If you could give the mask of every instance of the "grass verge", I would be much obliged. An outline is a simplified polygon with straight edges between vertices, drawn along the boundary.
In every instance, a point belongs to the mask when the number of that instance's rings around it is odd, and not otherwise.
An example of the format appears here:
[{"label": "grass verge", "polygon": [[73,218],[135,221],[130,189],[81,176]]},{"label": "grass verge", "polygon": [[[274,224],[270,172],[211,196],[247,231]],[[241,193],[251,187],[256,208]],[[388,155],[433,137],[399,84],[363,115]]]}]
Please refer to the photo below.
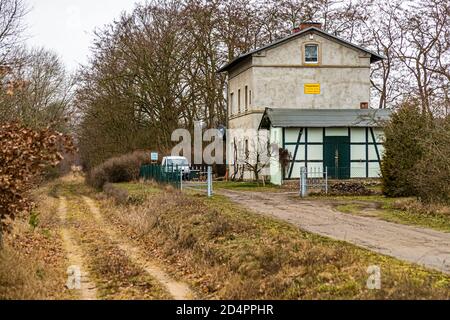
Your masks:
[{"label": "grass verge", "polygon": [[218,181],[213,183],[213,187],[219,189],[233,190],[240,191],[264,192],[270,191],[271,192],[275,192],[280,190],[280,187],[269,183],[267,183],[264,185],[260,182],[261,183],[253,182],[242,182],[226,181],[228,182],[222,181]]},{"label": "grass verge", "polygon": [[[117,226],[132,239],[171,265],[174,273],[190,279],[191,285],[208,298],[233,299],[445,299],[450,298],[450,276],[365,250],[344,242],[336,241],[305,232],[287,223],[254,214],[232,203],[226,198],[219,196],[208,199],[201,195],[187,194],[166,190],[166,192],[150,192],[145,203],[138,205],[115,205],[113,201],[102,200],[103,209]],[[382,290],[370,290],[366,288],[367,268],[374,264],[382,269]]]},{"label": "grass verge", "polygon": [[406,208],[402,208],[401,203],[405,201],[411,202],[416,201],[411,199],[392,199],[381,196],[373,196],[359,197],[355,196],[353,197],[346,197],[314,198],[317,200],[322,200],[330,202],[338,211],[349,214],[369,216],[381,219],[390,222],[433,229],[439,231],[446,232],[450,232],[450,215],[431,210],[427,212]]},{"label": "grass verge", "polygon": [[0,300],[11,299],[16,300],[43,299],[48,300],[73,299],[77,297],[65,287],[67,276],[67,262],[65,258],[65,254],[59,234],[59,221],[56,214],[57,200],[47,195],[54,186],[51,184],[43,188],[34,191],[33,196],[37,201],[37,206],[31,216],[25,215],[17,218],[13,225],[13,233],[5,237],[5,247],[0,252]]}]

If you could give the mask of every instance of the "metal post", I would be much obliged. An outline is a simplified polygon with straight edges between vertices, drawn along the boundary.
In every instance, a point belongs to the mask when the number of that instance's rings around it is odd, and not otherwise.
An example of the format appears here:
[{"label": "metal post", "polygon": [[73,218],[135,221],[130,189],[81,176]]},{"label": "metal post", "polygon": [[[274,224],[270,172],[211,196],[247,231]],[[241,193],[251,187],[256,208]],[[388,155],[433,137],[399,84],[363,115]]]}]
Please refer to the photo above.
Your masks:
[{"label": "metal post", "polygon": [[183,172],[184,171],[180,170],[180,189],[182,192],[183,188]]},{"label": "metal post", "polygon": [[306,179],[307,169],[308,168],[302,167],[300,173],[300,193],[301,197],[306,197],[307,193],[307,186]]},{"label": "metal post", "polygon": [[303,168],[304,167],[300,168],[299,186],[299,193],[302,198],[303,180]]},{"label": "metal post", "polygon": [[326,167],[325,170],[325,192],[327,196],[328,194],[328,167]]},{"label": "metal post", "polygon": [[214,192],[213,185],[213,169],[211,165],[210,168],[210,182],[211,180],[210,186],[211,190],[211,194],[212,196]]},{"label": "metal post", "polygon": [[207,171],[207,181],[208,187],[207,185],[208,191],[208,197],[211,197],[212,195],[213,190],[212,189],[212,167],[210,166],[208,166]]}]

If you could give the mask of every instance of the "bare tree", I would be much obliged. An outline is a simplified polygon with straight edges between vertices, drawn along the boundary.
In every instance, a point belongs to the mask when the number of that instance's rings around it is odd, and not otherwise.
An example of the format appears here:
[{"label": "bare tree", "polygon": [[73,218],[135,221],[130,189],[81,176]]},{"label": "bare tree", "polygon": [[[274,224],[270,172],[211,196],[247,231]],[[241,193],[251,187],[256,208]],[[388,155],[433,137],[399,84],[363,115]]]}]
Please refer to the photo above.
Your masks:
[{"label": "bare tree", "polygon": [[220,66],[241,54],[287,35],[302,22],[313,20],[322,22],[325,31],[385,55],[386,59],[371,66],[372,103],[380,108],[393,108],[406,98],[420,98],[427,112],[447,113],[449,102],[449,52],[448,3],[443,0],[424,0],[405,3],[399,0],[346,1],[342,0],[315,0],[307,2],[296,0],[213,0],[209,1],[195,0],[153,0],[139,6],[104,29],[97,31],[97,38],[93,46],[91,62],[79,72],[80,85],[76,97],[81,116],[80,137],[88,157],[104,158],[138,149],[158,146],[169,151],[172,145],[170,138],[172,130],[181,127],[192,129],[194,121],[203,121],[209,129],[227,123],[226,77],[216,72]]},{"label": "bare tree", "polygon": [[66,71],[58,56],[52,52],[41,48],[28,50],[23,48],[16,51],[16,61],[21,61],[11,68],[7,76],[3,80],[0,96],[0,122],[13,121],[19,120],[24,124],[32,128],[42,128],[52,124],[56,130],[68,131],[66,119],[71,117],[72,113],[72,106],[71,102],[73,90],[73,81]]},{"label": "bare tree", "polygon": [[279,150],[278,146],[271,145],[267,135],[258,132],[257,136],[241,138],[242,139],[235,139],[235,165],[237,168],[241,168],[246,172],[251,172],[254,180],[258,183],[262,174],[269,169],[270,163],[273,161],[278,161],[278,154]]},{"label": "bare tree", "polygon": [[28,10],[23,0],[0,0],[0,67],[8,63],[9,65],[11,57],[10,58],[11,53],[19,42],[25,28],[23,23],[23,19]]},{"label": "bare tree", "polygon": [[434,111],[432,106],[432,102],[443,89],[443,82],[442,74],[447,82],[444,89],[448,89],[448,64],[449,54],[445,49],[448,45],[448,37],[450,28],[449,5],[448,1],[436,0],[427,0],[412,4],[411,7],[404,10],[402,15],[395,17],[397,25],[400,29],[400,43],[406,45],[399,45],[394,48],[398,57],[412,78],[411,88],[417,95],[421,102],[423,112],[431,115]]}]

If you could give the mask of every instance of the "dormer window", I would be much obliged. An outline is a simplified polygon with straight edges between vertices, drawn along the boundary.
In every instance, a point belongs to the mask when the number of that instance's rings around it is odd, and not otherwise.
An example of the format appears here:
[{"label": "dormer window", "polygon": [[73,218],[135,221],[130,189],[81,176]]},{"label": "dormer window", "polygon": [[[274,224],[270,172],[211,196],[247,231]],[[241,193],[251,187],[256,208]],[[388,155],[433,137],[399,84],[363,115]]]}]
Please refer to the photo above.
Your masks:
[{"label": "dormer window", "polygon": [[317,64],[319,61],[319,48],[318,44],[306,44],[305,47],[305,63],[308,64]]}]

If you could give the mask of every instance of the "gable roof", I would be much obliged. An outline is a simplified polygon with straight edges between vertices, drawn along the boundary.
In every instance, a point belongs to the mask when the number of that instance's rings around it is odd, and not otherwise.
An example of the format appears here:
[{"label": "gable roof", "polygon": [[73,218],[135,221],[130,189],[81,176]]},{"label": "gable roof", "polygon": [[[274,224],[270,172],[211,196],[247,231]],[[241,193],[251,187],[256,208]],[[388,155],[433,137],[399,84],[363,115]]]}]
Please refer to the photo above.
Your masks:
[{"label": "gable roof", "polygon": [[220,73],[226,71],[240,62],[244,59],[252,55],[279,45],[283,43],[291,40],[301,36],[309,32],[316,32],[333,41],[338,42],[344,45],[367,53],[371,55],[371,63],[383,60],[385,57],[375,52],[361,47],[351,43],[343,39],[326,32],[318,28],[314,27],[310,27],[305,29],[287,36],[281,39],[264,46],[240,55],[223,66],[217,71]]},{"label": "gable roof", "polygon": [[380,122],[388,121],[393,111],[386,109],[278,109],[266,108],[260,124],[259,129],[270,129],[270,127],[282,127],[286,128],[293,127],[297,128],[308,127],[381,127]]}]

